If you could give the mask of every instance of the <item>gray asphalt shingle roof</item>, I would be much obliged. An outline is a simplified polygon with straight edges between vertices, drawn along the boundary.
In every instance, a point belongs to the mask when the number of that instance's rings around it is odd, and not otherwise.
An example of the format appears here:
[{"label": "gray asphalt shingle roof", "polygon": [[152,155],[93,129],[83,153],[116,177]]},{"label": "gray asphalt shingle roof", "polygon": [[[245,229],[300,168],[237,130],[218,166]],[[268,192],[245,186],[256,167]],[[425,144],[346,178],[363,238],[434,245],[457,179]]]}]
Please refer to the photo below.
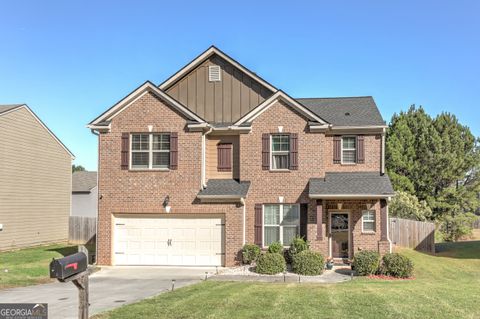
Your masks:
[{"label": "gray asphalt shingle roof", "polygon": [[77,171],[73,173],[72,178],[72,192],[90,192],[93,188],[97,186],[97,172],[93,171]]},{"label": "gray asphalt shingle roof", "polygon": [[0,114],[16,108],[21,106],[25,104],[8,104],[6,105],[0,105]]},{"label": "gray asphalt shingle roof", "polygon": [[393,195],[394,191],[389,178],[386,174],[382,175],[376,172],[349,172],[345,173],[335,172],[327,172],[324,178],[311,178],[309,182],[309,195]]},{"label": "gray asphalt shingle roof", "polygon": [[208,179],[206,188],[200,191],[197,195],[204,196],[236,196],[244,198],[247,195],[250,184],[250,182],[248,181],[239,182],[235,180],[231,179]]},{"label": "gray asphalt shingle roof", "polygon": [[320,117],[329,123],[338,126],[357,126],[380,125],[386,125],[372,97],[370,96],[366,96],[364,97],[352,97],[330,98],[297,98],[296,100],[305,106]]}]

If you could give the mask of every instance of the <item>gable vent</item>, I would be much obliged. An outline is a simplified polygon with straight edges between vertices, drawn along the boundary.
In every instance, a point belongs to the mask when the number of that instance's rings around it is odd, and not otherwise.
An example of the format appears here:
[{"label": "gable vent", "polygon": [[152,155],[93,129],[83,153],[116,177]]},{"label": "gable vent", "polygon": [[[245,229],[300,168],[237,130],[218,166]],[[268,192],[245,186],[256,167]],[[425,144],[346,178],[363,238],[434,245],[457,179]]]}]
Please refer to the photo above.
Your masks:
[{"label": "gable vent", "polygon": [[209,82],[214,82],[221,81],[221,70],[220,66],[214,65],[213,66],[209,66]]}]

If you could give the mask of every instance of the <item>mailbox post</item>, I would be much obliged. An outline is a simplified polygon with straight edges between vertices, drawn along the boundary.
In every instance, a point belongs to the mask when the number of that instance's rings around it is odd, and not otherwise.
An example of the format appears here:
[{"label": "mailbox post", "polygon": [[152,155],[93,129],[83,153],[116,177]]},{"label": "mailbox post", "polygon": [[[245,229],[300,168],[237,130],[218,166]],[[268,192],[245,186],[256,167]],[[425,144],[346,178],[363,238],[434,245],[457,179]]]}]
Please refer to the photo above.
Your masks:
[{"label": "mailbox post", "polygon": [[87,256],[82,252],[80,252],[60,259],[53,259],[50,265],[50,277],[55,278],[61,282],[72,282],[78,288],[79,295],[78,319],[88,319],[89,295],[89,281],[88,277],[90,273],[88,266]]}]

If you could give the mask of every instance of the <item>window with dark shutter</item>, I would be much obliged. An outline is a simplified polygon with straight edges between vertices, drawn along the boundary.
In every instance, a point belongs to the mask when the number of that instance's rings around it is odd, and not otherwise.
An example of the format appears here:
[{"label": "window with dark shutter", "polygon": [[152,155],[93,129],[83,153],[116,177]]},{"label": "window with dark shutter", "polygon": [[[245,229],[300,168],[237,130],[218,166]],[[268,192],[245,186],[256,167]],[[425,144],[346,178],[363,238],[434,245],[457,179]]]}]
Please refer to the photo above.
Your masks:
[{"label": "window with dark shutter", "polygon": [[230,143],[221,143],[217,145],[217,170],[220,172],[231,172],[232,170],[232,144]]},{"label": "window with dark shutter", "polygon": [[339,136],[334,136],[333,139],[333,163],[336,164],[340,164],[341,162],[341,137]]},{"label": "window with dark shutter", "polygon": [[121,140],[121,169],[124,170],[128,170],[129,168],[129,133],[122,133]]},{"label": "window with dark shutter", "polygon": [[263,240],[262,231],[262,204],[255,204],[255,209],[254,207],[255,215],[254,236],[254,243],[259,246],[261,247],[262,245]]},{"label": "window with dark shutter", "polygon": [[290,136],[290,162],[289,169],[292,170],[298,170],[298,134],[296,133],[291,133]]},{"label": "window with dark shutter", "polygon": [[270,168],[270,134],[266,133],[265,133],[263,134],[262,135],[262,170],[269,170]]},{"label": "window with dark shutter", "polygon": [[174,132],[170,133],[170,169],[175,171],[178,167],[178,134],[177,132]]},{"label": "window with dark shutter", "polygon": [[358,135],[357,138],[357,163],[363,164],[365,161],[365,155],[364,140],[364,136],[362,135]]}]

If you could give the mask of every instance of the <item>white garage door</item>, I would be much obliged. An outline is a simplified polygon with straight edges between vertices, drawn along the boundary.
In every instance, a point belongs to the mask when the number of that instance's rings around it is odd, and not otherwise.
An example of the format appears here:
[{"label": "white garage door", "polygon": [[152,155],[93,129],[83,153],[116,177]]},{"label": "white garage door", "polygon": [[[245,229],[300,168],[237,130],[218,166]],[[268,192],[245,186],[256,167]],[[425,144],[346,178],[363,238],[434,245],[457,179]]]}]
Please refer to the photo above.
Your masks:
[{"label": "white garage door", "polygon": [[188,217],[180,216],[157,216],[119,215],[115,217],[114,242],[114,264],[119,265],[167,265],[190,266],[224,266],[224,222],[223,217],[201,217],[194,215]]}]

